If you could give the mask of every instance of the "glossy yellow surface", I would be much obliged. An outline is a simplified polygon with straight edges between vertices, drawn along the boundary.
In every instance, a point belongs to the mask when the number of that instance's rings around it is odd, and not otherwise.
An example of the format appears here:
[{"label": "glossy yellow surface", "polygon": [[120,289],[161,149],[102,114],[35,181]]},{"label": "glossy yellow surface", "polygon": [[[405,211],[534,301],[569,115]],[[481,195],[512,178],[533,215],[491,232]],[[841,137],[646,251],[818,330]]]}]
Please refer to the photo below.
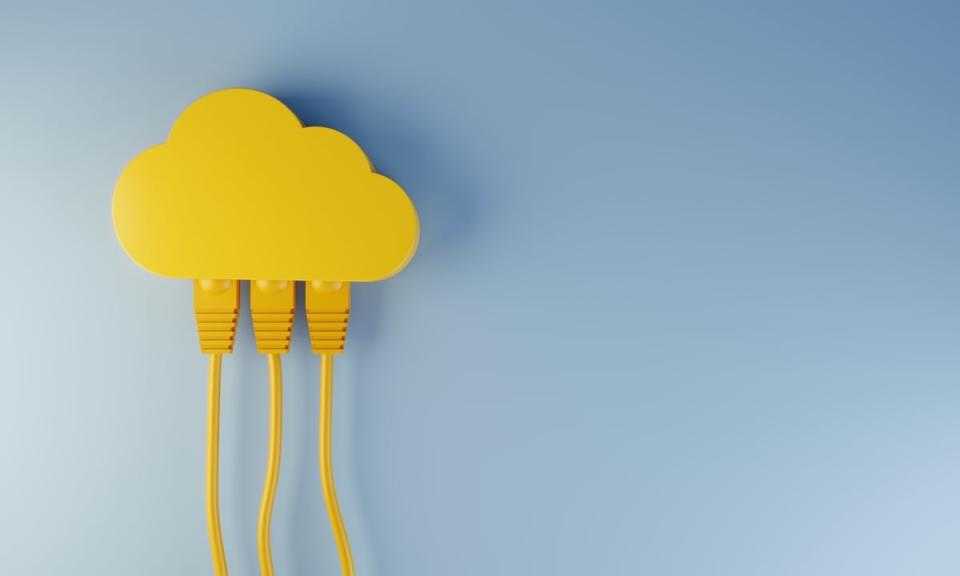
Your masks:
[{"label": "glossy yellow surface", "polygon": [[319,453],[323,494],[340,559],[343,576],[354,576],[353,560],[348,537],[340,510],[336,492],[332,456],[332,416],[333,394],[333,367],[334,355],[328,352],[321,354],[321,390],[319,440]]},{"label": "glossy yellow surface", "polygon": [[220,424],[221,354],[209,354],[208,391],[207,447],[206,478],[206,509],[211,551],[215,576],[227,576],[228,571],[221,530],[219,502],[219,448]]},{"label": "glossy yellow surface", "polygon": [[395,182],[375,172],[361,149],[347,136],[330,128],[305,127],[283,103],[264,93],[246,89],[230,89],[209,94],[190,105],[177,120],[166,143],[144,151],[127,165],[116,184],[113,201],[113,223],[122,247],[132,259],[153,273],[180,278],[371,281],[389,277],[404,267],[415,251],[419,236],[418,216],[409,198]]},{"label": "glossy yellow surface", "polygon": [[268,355],[270,410],[269,450],[257,530],[257,542],[262,576],[273,576],[270,527],[280,468],[282,429],[282,379],[280,355],[289,351],[295,308],[295,281],[306,281],[306,306],[312,349],[322,357],[319,445],[323,492],[345,576],[354,576],[353,559],[335,491],[332,456],[333,359],[344,347],[350,312],[350,283],[384,279],[400,271],[411,260],[419,241],[419,223],[414,206],[403,190],[389,178],[376,174],[362,150],[346,136],[329,128],[305,128],[285,105],[265,93],[245,89],[231,89],[212,93],[189,106],[175,123],[167,142],[144,151],[125,166],[112,197],[115,234],[128,255],[145,269],[161,275],[194,279],[194,305],[202,352],[210,354],[207,458],[207,517],[215,575],[226,576],[227,572],[219,515],[220,355],[232,352],[236,336],[240,280],[250,280],[250,305],[258,351]]}]

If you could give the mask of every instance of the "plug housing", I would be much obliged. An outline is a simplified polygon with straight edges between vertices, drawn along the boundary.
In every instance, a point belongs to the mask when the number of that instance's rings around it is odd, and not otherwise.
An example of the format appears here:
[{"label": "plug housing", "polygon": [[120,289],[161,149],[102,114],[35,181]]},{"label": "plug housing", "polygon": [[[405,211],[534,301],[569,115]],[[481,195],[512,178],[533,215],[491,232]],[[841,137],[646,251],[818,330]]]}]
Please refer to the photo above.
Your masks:
[{"label": "plug housing", "polygon": [[295,282],[284,280],[258,280],[250,282],[250,305],[254,331],[258,351],[262,354],[286,354],[289,350],[295,310]]},{"label": "plug housing", "polygon": [[346,334],[349,322],[350,310],[350,282],[311,281],[306,283],[306,310],[312,349],[316,354],[339,354],[344,350]]},{"label": "plug housing", "polygon": [[207,354],[227,354],[232,353],[235,340],[239,303],[239,282],[235,280],[204,280],[194,280],[194,308],[199,337],[201,352]]}]

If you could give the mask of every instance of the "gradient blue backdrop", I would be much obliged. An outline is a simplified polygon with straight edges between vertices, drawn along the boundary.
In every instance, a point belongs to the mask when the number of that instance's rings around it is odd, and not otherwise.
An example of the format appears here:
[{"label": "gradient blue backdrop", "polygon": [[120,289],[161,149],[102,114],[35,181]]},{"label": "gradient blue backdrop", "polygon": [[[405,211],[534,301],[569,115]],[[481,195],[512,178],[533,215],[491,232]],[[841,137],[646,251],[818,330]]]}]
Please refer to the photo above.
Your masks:
[{"label": "gradient blue backdrop", "polygon": [[[189,283],[149,276],[124,257],[110,229],[111,185],[126,162],[143,148],[161,142],[178,113],[194,99],[217,88],[247,86],[275,93],[311,124],[331,126],[354,136],[382,171],[408,188],[423,218],[422,249],[407,271],[389,282],[356,287],[352,331],[338,369],[335,433],[340,491],[360,576],[619,575],[952,575],[960,572],[960,102],[960,10],[955,2],[511,2],[128,2],[3,2],[0,6],[0,303],[0,565],[4,574],[165,576],[211,574],[203,507],[204,359],[197,351]],[[309,354],[302,316],[286,367],[284,460],[274,525],[277,576],[339,573],[319,488],[315,444],[318,361]],[[266,370],[244,318],[236,354],[225,361],[222,492],[224,531],[233,576],[256,575],[255,526],[266,448]]]}]

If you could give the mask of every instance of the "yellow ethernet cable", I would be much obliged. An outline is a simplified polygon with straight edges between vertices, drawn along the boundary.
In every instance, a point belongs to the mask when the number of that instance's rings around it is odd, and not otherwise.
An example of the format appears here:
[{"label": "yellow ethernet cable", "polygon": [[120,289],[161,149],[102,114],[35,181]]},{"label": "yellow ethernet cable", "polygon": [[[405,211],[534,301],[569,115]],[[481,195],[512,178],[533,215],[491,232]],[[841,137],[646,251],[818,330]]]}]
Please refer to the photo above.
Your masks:
[{"label": "yellow ethernet cable", "polygon": [[219,505],[219,452],[221,355],[217,354],[209,354],[209,378],[208,399],[206,483],[207,518],[210,543],[215,576],[227,576],[228,572],[221,531]]},{"label": "yellow ethernet cable", "polygon": [[354,572],[352,555],[346,530],[341,513],[336,493],[332,457],[333,356],[343,352],[350,313],[350,284],[346,282],[313,281],[306,285],[306,309],[312,350],[321,356],[321,384],[318,440],[322,489],[344,576],[353,576]]},{"label": "yellow ethernet cable", "polygon": [[339,506],[335,485],[332,458],[332,416],[333,394],[333,353],[321,353],[321,391],[319,436],[318,440],[323,494],[339,555],[344,576],[353,576],[354,572],[352,555],[348,537]]},{"label": "yellow ethernet cable", "polygon": [[222,355],[232,353],[234,343],[239,303],[239,283],[231,280],[199,280],[194,282],[194,306],[201,351],[209,356],[206,481],[206,514],[215,576],[227,576],[228,572],[221,530],[219,504],[219,446],[220,424],[221,368]]},{"label": "yellow ethernet cable", "polygon": [[262,576],[274,576],[270,532],[273,507],[278,483],[281,459],[282,429],[282,375],[280,355],[289,352],[295,309],[295,282],[270,280],[260,280],[250,283],[250,305],[257,348],[260,353],[267,355],[269,370],[269,402],[270,408],[268,457],[258,522],[257,535],[258,551]]}]

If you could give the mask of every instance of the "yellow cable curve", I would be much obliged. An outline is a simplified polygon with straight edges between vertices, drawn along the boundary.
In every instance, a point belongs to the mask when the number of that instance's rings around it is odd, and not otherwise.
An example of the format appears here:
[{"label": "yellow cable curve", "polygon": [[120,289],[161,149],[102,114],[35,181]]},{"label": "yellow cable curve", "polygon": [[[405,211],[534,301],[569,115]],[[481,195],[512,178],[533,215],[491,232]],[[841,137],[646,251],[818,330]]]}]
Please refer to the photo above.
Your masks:
[{"label": "yellow cable curve", "polygon": [[321,357],[321,384],[319,446],[323,495],[340,557],[343,576],[354,576],[353,561],[348,538],[341,514],[336,494],[332,458],[332,415],[333,393],[333,355],[325,352]]},{"label": "yellow cable curve", "polygon": [[278,354],[268,354],[269,370],[270,423],[268,459],[258,523],[258,549],[262,576],[273,576],[274,572],[271,554],[270,529],[272,511],[278,483],[281,454],[282,426],[282,375],[280,358]]},{"label": "yellow cable curve", "polygon": [[206,470],[206,512],[214,572],[216,576],[226,576],[228,571],[221,530],[219,506],[219,444],[220,420],[221,354],[210,354],[208,381],[207,455]]}]

